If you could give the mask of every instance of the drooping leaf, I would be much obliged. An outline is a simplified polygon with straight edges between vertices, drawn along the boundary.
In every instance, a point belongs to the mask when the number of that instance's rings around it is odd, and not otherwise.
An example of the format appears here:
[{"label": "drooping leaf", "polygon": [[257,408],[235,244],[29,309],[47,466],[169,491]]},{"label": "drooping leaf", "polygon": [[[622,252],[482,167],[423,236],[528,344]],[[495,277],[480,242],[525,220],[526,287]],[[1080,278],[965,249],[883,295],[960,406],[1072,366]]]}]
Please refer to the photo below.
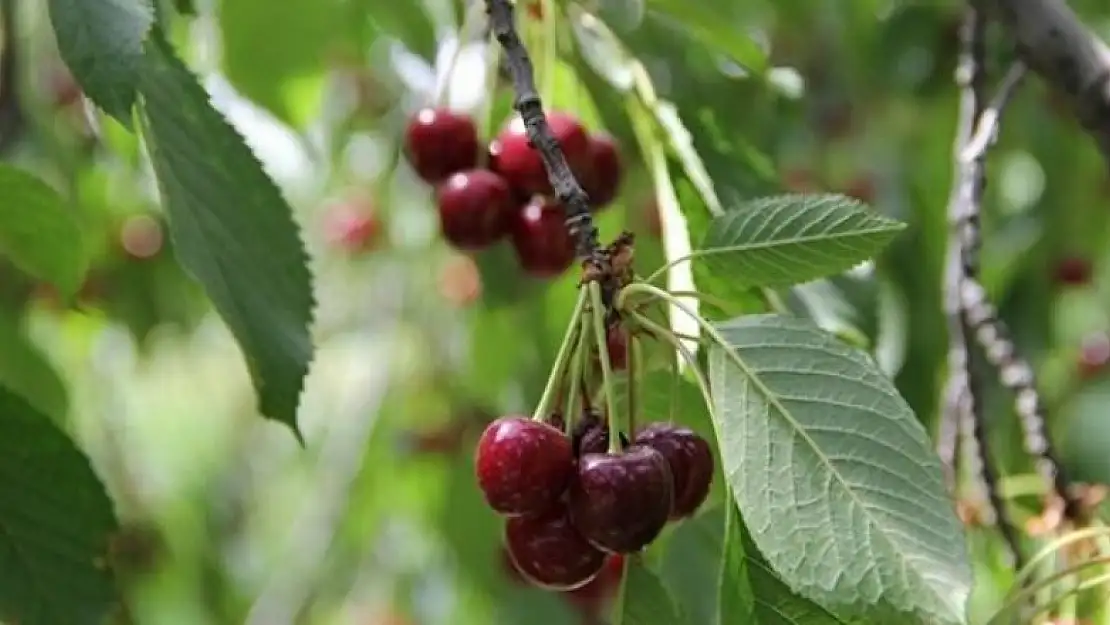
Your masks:
[{"label": "drooping leaf", "polygon": [[650,7],[659,10],[672,17],[679,27],[686,30],[719,53],[727,56],[734,62],[755,73],[762,73],[767,69],[768,61],[766,53],[751,37],[737,31],[738,24],[725,17],[715,8],[703,3],[691,3],[678,0],[651,0]]},{"label": "drooping leaf", "polygon": [[289,425],[295,431],[298,400],[313,352],[309,326],[312,320],[314,301],[306,253],[289,205],[235,130],[213,109],[204,90],[164,41],[148,43],[148,57],[140,85],[143,133],[170,219],[170,228],[181,262],[201,283],[243,350],[263,415]]},{"label": "drooping leaf", "polygon": [[713,347],[708,358],[724,471],[759,551],[788,586],[845,620],[860,618],[878,622],[960,625],[966,622],[965,610],[970,586],[970,569],[960,526],[944,488],[940,464],[919,421],[869,356],[840,342],[802,319],[758,314],[718,325],[730,348]]},{"label": "drooping leaf", "polygon": [[659,577],[645,565],[639,557],[635,557],[627,563],[622,596],[623,603],[615,606],[615,613],[619,617],[613,620],[618,625],[685,625],[688,621]]},{"label": "drooping leaf", "polygon": [[43,181],[28,173],[10,166],[0,165],[0,253],[8,257],[17,267],[34,277],[51,283],[67,296],[72,296],[79,288],[89,265],[81,230],[74,212],[63,201],[57,192]]},{"label": "drooping leaf", "polygon": [[59,422],[68,412],[68,390],[62,379],[43,353],[27,336],[20,326],[18,317],[12,311],[0,310],[0,385],[11,393],[21,397],[35,409]]},{"label": "drooping leaf", "polygon": [[0,619],[22,625],[101,625],[106,614],[119,601],[106,562],[110,537],[117,528],[112,505],[86,457],[52,421],[7,389],[0,388]]},{"label": "drooping leaf", "polygon": [[696,252],[699,270],[729,281],[735,286],[784,286],[804,282],[844,271],[875,254],[891,241],[905,225],[870,211],[858,201],[839,195],[784,195],[754,200],[715,219]]},{"label": "drooping leaf", "polygon": [[143,45],[154,22],[154,14],[149,0],[50,0],[49,5],[51,19],[61,55],[86,95],[107,113],[124,125],[130,127],[144,53]]}]

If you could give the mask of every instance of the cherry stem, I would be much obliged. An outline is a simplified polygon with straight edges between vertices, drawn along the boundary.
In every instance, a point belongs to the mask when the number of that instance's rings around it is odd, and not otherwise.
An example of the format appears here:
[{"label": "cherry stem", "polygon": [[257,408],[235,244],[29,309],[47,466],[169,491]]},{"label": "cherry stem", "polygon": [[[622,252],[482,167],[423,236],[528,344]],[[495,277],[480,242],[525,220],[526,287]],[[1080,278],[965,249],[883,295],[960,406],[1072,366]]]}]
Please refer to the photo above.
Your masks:
[{"label": "cherry stem", "polygon": [[533,63],[527,50],[515,28],[513,7],[510,0],[485,0],[492,31],[502,48],[515,93],[514,108],[521,116],[531,145],[539,152],[555,195],[566,211],[565,225],[576,246],[577,255],[599,266],[603,264],[598,260],[604,256],[597,229],[591,214],[587,194],[575,178],[563,153],[549,127],[535,82]]},{"label": "cherry stem", "polygon": [[638,359],[640,354],[639,338],[629,332],[626,350],[628,385],[627,420],[629,438],[635,438],[636,428],[637,400],[640,386],[638,378],[639,364]]},{"label": "cherry stem", "polygon": [[613,374],[607,346],[607,328],[605,324],[605,310],[601,294],[601,286],[596,282],[590,282],[587,286],[591,302],[591,310],[593,317],[593,332],[598,351],[598,359],[600,363],[602,372],[602,384],[608,416],[609,440],[609,453],[615,453],[621,451],[620,426],[614,398],[612,382]]},{"label": "cherry stem", "polygon": [[[653,331],[657,336],[671,345],[681,356],[694,374],[695,379],[707,408],[711,415],[715,412],[708,381],[702,372],[695,356],[675,335],[664,327],[637,313],[631,313],[636,322]],[[713,419],[715,425],[717,420]]]},{"label": "cherry stem", "polygon": [[[589,353],[589,337],[591,316],[582,314],[576,319],[579,329],[575,343],[575,350],[572,357],[568,398],[567,396],[564,418],[568,434],[573,432],[574,426],[581,412],[582,393],[584,362]],[[584,302],[585,291],[580,291],[580,298]]]},{"label": "cherry stem", "polygon": [[[1025,588],[1018,592],[987,621],[987,625],[994,625],[1001,622],[1001,618],[1020,605],[1042,592],[1049,589],[1061,580],[1072,576],[1091,568],[1103,566],[1110,564],[1110,557],[1105,555],[1083,561],[1068,568],[1056,572]],[[1037,613],[1045,612],[1046,608],[1042,606]]]},{"label": "cherry stem", "polygon": [[541,420],[547,417],[555,397],[557,389],[562,386],[570,356],[574,345],[586,299],[586,292],[580,291],[571,317],[571,321],[565,334],[557,354],[552,370],[533,416],[533,420]]}]

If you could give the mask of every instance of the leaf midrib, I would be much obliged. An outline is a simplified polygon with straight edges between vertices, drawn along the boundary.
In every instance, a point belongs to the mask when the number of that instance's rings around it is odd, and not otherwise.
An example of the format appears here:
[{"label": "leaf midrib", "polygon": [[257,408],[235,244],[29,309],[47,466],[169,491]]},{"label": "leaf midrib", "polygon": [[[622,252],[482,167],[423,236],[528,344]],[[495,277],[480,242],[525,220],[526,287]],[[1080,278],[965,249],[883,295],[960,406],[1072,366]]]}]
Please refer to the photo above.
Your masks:
[{"label": "leaf midrib", "polygon": [[819,235],[810,235],[787,239],[772,239],[755,243],[737,244],[700,249],[692,252],[691,257],[705,256],[726,253],[735,253],[749,251],[755,251],[775,247],[827,241],[877,234],[895,233],[904,229],[906,225],[895,222],[891,222],[883,227],[877,227],[836,234],[823,233]]},{"label": "leaf midrib", "polygon": [[[811,447],[819,459],[828,469],[835,479],[847,492],[851,501],[858,505],[868,522],[877,527],[884,527],[871,514],[869,509],[834,467],[831,460],[820,448],[800,424],[777,398],[776,394],[765,384],[739,356],[731,343],[724,351],[731,361],[751,380],[753,384],[766,398],[770,404],[780,412],[787,421]],[[893,545],[883,532],[878,533],[897,556],[907,570],[913,571],[913,567],[906,567],[906,559],[898,549],[894,549]],[[920,575],[915,573],[919,581],[924,582]],[[925,582],[924,586],[931,589],[930,585]]]}]

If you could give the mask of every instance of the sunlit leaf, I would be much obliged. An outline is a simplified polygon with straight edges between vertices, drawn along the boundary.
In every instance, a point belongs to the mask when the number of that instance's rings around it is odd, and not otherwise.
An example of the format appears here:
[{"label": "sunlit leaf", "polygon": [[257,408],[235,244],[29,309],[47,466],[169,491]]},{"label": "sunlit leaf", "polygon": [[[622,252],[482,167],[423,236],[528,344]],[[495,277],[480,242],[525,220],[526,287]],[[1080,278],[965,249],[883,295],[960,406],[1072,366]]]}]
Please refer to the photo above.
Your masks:
[{"label": "sunlit leaf", "polygon": [[17,267],[36,278],[51,283],[68,296],[74,295],[81,285],[88,265],[88,260],[80,226],[72,207],[67,205],[55,190],[38,178],[16,168],[0,165],[0,253],[9,258]]}]

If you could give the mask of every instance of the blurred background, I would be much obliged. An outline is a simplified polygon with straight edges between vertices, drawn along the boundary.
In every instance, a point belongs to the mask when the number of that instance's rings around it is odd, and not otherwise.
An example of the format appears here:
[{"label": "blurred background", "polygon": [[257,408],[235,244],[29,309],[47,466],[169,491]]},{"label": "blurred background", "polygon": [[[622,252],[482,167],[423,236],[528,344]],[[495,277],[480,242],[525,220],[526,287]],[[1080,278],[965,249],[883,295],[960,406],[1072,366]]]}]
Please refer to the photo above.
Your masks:
[{"label": "blurred background", "polygon": [[[319,304],[315,334],[319,350],[302,399],[303,449],[285,427],[259,418],[242,356],[196,284],[176,265],[146,158],[136,138],[87,106],[57,54],[44,4],[3,0],[14,80],[0,87],[0,120],[19,130],[0,146],[5,158],[32,169],[76,199],[95,254],[94,267],[76,302],[69,303],[6,264],[0,265],[0,379],[73,431],[107,484],[128,531],[118,547],[134,622],[159,624],[570,625],[592,622],[597,600],[530,590],[507,573],[500,547],[500,522],[480,501],[472,473],[472,445],[486,422],[501,414],[532,412],[574,302],[576,272],[545,281],[523,274],[505,243],[473,257],[456,252],[441,238],[431,191],[407,166],[399,144],[412,112],[435,102],[474,116],[487,141],[508,119],[512,95],[485,40],[482,3],[447,0],[176,0],[172,40],[294,206],[311,254]],[[801,313],[871,349],[929,429],[934,432],[946,350],[940,291],[957,97],[953,81],[961,4],[947,1],[700,0],[556,0],[520,8],[521,27],[539,66],[547,104],[618,138],[625,167],[620,195],[599,217],[604,241],[626,228],[638,234],[637,268],[647,274],[664,260],[658,207],[676,195],[696,234],[700,182],[679,145],[693,145],[724,204],[783,190],[841,192],[911,225],[876,262],[838,278],[796,289],[791,299]],[[1006,113],[1001,141],[990,160],[982,258],[986,286],[1041,376],[1054,432],[1077,479],[1110,482],[1110,376],[1110,290],[1106,164],[1066,111],[1036,79],[1029,79]],[[1007,474],[1002,490],[1028,518],[1039,510],[1040,487],[1023,452],[1008,395],[988,387],[985,403],[995,454]],[[699,606],[699,581],[716,572],[704,545],[715,524],[694,522],[671,531],[649,554],[683,600]],[[991,609],[1008,583],[991,533],[973,528],[977,613]],[[1110,35],[1110,9],[1093,0],[1072,2],[1094,30]],[[650,170],[643,153],[653,140],[669,145],[666,164]],[[992,68],[999,77],[1010,58],[1002,37],[992,37]],[[644,69],[659,103],[630,87]],[[769,70],[755,77],[743,65],[765,55]],[[695,606],[695,623],[709,623],[709,613]]]}]

